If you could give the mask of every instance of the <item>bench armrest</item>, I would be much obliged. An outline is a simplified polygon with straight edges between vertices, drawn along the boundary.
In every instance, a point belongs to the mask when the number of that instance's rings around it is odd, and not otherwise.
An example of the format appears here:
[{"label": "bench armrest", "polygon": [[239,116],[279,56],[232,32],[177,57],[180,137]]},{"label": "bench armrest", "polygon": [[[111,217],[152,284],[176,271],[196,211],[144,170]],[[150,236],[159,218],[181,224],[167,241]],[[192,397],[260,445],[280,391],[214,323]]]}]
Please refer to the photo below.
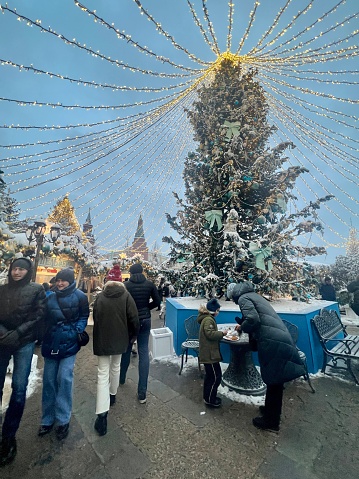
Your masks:
[{"label": "bench armrest", "polygon": [[350,354],[352,353],[349,343],[353,343],[354,346],[356,343],[356,341],[352,339],[346,339],[340,338],[342,339],[325,338],[323,337],[326,343],[330,341],[334,341],[339,342],[345,344],[345,345],[347,349],[346,353]]}]

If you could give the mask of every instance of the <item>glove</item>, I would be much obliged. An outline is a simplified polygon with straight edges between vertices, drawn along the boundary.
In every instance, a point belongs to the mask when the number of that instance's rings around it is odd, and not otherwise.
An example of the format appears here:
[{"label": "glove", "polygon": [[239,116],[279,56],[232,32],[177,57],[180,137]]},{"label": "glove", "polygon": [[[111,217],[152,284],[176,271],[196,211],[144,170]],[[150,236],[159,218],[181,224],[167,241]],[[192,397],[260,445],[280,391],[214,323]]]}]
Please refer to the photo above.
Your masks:
[{"label": "glove", "polygon": [[237,324],[241,325],[242,324],[244,320],[242,316],[242,318],[237,316],[236,318],[235,316],[235,322],[236,320]]}]

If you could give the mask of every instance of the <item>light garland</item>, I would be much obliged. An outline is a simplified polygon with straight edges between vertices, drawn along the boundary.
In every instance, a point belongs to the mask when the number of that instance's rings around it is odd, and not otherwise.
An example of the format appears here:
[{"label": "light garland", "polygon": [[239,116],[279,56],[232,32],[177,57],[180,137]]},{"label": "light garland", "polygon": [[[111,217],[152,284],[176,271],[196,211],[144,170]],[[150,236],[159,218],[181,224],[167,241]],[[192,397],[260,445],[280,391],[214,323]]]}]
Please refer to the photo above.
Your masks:
[{"label": "light garland", "polygon": [[[95,228],[103,243],[115,250],[119,240],[117,230],[134,233],[139,212],[143,210],[148,217],[145,224],[156,233],[159,241],[167,224],[155,214],[156,208],[166,209],[166,198],[161,198],[161,192],[170,187],[177,191],[186,151],[193,143],[192,132],[182,108],[191,109],[196,99],[196,90],[211,81],[223,58],[241,64],[244,73],[251,68],[258,68],[258,78],[266,90],[270,109],[269,113],[282,139],[294,139],[298,150],[291,152],[287,163],[293,164],[293,160],[311,169],[311,181],[324,179],[327,184],[323,187],[328,194],[338,191],[338,198],[323,206],[343,228],[339,229],[327,224],[329,230],[343,239],[348,225],[347,214],[357,219],[358,196],[353,193],[358,183],[357,138],[357,119],[346,107],[357,107],[358,101],[354,95],[357,71],[352,68],[340,68],[348,60],[355,60],[359,52],[355,40],[359,32],[355,28],[341,36],[342,28],[354,25],[358,12],[340,18],[339,9],[345,5],[345,0],[339,1],[296,32],[294,28],[307,15],[314,4],[314,0],[309,1],[305,7],[291,15],[289,10],[294,4],[293,0],[287,0],[253,48],[243,53],[255,23],[261,15],[260,3],[255,1],[236,53],[229,52],[236,32],[235,1],[228,1],[228,21],[225,42],[226,52],[221,52],[207,0],[201,0],[203,17],[207,25],[205,30],[193,2],[186,0],[190,15],[210,52],[217,56],[213,62],[204,61],[179,43],[138,0],[134,0],[140,12],[174,48],[186,55],[188,61],[197,64],[198,68],[179,63],[172,58],[164,58],[117,29],[114,25],[75,0],[75,5],[118,38],[162,65],[157,71],[144,69],[115,59],[43,26],[40,20],[32,20],[5,5],[0,7],[2,13],[16,17],[19,21],[105,62],[133,73],[161,79],[179,79],[177,84],[146,85],[138,87],[93,80],[83,80],[73,75],[37,68],[29,62],[25,66],[11,59],[0,60],[2,68],[12,67],[23,74],[37,73],[49,80],[64,80],[68,85],[103,90],[151,96],[150,100],[113,105],[111,101],[77,105],[40,101],[16,99],[16,95],[3,94],[1,100],[19,106],[51,107],[56,110],[106,112],[111,110],[137,108],[136,114],[110,119],[53,125],[0,125],[11,136],[11,130],[43,130],[45,135],[53,130],[86,130],[61,138],[47,136],[40,141],[9,142],[0,149],[20,151],[15,155],[6,155],[0,160],[6,167],[7,178],[15,179],[9,184],[14,194],[32,193],[19,201],[26,213],[52,206],[58,192],[58,182],[73,195],[78,209],[83,209],[90,203],[94,212]],[[307,199],[301,184],[317,199],[316,188],[301,177],[296,192],[303,202]],[[155,176],[159,179],[152,184],[151,193],[137,201],[133,198],[142,194]],[[292,17],[283,27],[279,26],[285,15]],[[164,64],[181,72],[163,71]],[[342,182],[330,177],[329,170],[341,178]],[[335,14],[336,23],[327,26]],[[344,94],[338,93],[342,87],[348,88]],[[173,215],[174,206],[171,201],[170,210]],[[313,243],[313,234],[307,241]],[[172,145],[166,145],[170,137]]]}]

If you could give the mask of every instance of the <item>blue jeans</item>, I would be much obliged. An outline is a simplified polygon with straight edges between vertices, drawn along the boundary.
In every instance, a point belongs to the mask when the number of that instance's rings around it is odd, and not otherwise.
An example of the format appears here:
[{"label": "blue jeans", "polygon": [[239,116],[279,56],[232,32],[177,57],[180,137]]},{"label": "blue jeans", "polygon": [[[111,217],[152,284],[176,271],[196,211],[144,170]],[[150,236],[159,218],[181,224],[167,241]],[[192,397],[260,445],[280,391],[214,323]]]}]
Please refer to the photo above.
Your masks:
[{"label": "blue jeans", "polygon": [[5,415],[2,430],[2,436],[8,438],[15,437],[17,431],[24,411],[26,399],[26,393],[31,367],[32,359],[34,351],[35,343],[33,342],[27,344],[13,353],[14,354],[1,352],[0,355],[0,404],[2,401],[3,391],[7,369],[11,356],[13,356],[13,362],[14,366],[12,376],[12,392],[8,408]]},{"label": "blue jeans", "polygon": [[[149,370],[149,340],[151,325],[151,317],[149,317],[140,321],[140,329],[137,338],[137,345],[139,362],[138,365],[139,378],[138,387],[138,395],[146,395]],[[120,381],[124,382],[130,362],[132,343],[130,343],[126,352],[122,354],[121,360]]]},{"label": "blue jeans", "polygon": [[56,422],[60,425],[68,424],[70,421],[72,410],[73,382],[74,369],[76,354],[59,360],[48,358],[44,358],[45,361],[43,377],[42,406],[42,414],[41,425],[50,426]]}]

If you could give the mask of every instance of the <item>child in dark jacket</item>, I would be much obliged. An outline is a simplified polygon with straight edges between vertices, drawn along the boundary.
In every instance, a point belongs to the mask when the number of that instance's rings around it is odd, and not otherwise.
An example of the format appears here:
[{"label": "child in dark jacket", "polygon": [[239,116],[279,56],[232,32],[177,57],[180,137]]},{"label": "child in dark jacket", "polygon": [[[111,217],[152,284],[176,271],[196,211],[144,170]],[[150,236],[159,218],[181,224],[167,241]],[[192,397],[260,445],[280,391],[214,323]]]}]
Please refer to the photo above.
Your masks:
[{"label": "child in dark jacket", "polygon": [[197,320],[200,324],[199,343],[199,362],[204,364],[206,374],[204,380],[203,395],[204,403],[210,407],[220,407],[222,401],[217,396],[217,391],[222,379],[222,375],[220,363],[222,359],[219,344],[220,340],[227,334],[227,331],[219,331],[215,319],[215,317],[219,314],[220,304],[214,297],[206,305],[199,308],[199,312]]}]

